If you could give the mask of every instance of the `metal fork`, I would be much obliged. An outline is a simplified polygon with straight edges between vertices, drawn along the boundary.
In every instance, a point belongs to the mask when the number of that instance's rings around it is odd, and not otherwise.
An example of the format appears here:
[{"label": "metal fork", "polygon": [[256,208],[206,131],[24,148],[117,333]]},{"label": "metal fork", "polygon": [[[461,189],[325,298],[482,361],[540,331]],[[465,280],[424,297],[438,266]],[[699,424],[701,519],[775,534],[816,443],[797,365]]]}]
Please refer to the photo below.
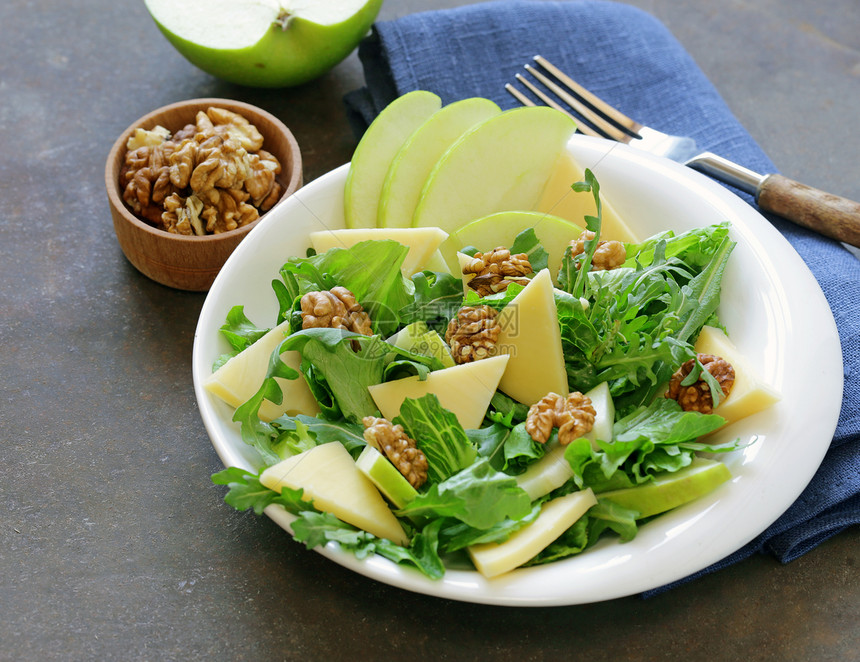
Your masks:
[{"label": "metal fork", "polygon": [[[679,162],[753,195],[759,207],[826,236],[860,247],[860,204],[845,198],[833,195],[777,174],[762,175],[710,152],[699,151],[694,140],[688,137],[673,136],[644,125],[628,117],[584,88],[544,58],[538,55],[533,58],[538,67],[526,64],[525,69],[540,85],[521,74],[516,75],[517,81],[544,103],[577,119],[577,128],[583,134],[618,141],[659,156]],[[512,84],[506,84],[505,89],[524,105],[535,105],[534,101]]]}]

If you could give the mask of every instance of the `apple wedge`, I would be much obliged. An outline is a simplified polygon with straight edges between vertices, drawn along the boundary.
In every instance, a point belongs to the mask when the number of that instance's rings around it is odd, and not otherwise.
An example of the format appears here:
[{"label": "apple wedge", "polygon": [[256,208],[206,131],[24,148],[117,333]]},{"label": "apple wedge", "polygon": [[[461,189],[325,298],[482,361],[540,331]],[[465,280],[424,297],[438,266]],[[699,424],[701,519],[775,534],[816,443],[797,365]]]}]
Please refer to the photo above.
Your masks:
[{"label": "apple wedge", "polygon": [[367,445],[356,460],[356,466],[376,487],[385,498],[396,508],[403,508],[418,495],[417,491],[392,463],[375,447]]},{"label": "apple wedge", "polygon": [[599,498],[637,511],[640,519],[649,517],[665,512],[701,497],[710,492],[723,483],[731,479],[731,474],[728,469],[722,462],[703,458],[695,458],[691,465],[673,473],[657,477],[653,481],[634,487],[599,493]]},{"label": "apple wedge", "polygon": [[385,108],[370,125],[359,142],[352,158],[344,190],[344,215],[346,228],[365,228],[376,227],[379,204],[384,181],[394,157],[407,139],[434,113],[441,108],[441,99],[432,92],[417,90],[399,97]]},{"label": "apple wedge", "polygon": [[451,233],[469,222],[495,212],[515,210],[531,210],[537,202],[566,143],[575,130],[575,122],[567,115],[548,106],[518,108],[506,111],[479,124],[456,141],[437,163],[427,180],[413,218],[413,225],[420,227],[437,226]]},{"label": "apple wedge", "polygon": [[411,227],[413,215],[418,203],[424,183],[435,165],[447,149],[470,128],[502,112],[496,103],[484,98],[468,98],[447,105],[429,117],[404,143],[392,161],[384,182],[378,210],[377,225],[381,227]]},{"label": "apple wedge", "polygon": [[366,34],[379,12],[383,0],[340,0],[336,2],[313,2],[303,0],[145,0],[146,6],[157,26],[172,45],[190,62],[204,71],[224,80],[243,85],[259,87],[278,87],[298,85],[319,77],[349,55]]}]

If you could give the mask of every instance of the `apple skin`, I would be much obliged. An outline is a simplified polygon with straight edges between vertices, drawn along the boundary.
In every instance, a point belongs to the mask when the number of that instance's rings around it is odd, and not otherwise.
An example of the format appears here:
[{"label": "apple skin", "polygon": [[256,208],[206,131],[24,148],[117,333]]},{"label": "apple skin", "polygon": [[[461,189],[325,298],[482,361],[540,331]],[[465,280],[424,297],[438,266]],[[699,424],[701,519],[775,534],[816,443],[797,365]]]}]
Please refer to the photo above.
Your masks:
[{"label": "apple skin", "polygon": [[321,76],[347,57],[367,33],[379,13],[383,0],[370,0],[357,13],[340,23],[329,25],[321,25],[296,16],[291,17],[286,30],[274,22],[258,43],[246,48],[223,50],[201,46],[183,39],[169,31],[153,17],[158,28],[171,44],[192,64],[217,78],[244,86],[272,88],[298,86]]}]

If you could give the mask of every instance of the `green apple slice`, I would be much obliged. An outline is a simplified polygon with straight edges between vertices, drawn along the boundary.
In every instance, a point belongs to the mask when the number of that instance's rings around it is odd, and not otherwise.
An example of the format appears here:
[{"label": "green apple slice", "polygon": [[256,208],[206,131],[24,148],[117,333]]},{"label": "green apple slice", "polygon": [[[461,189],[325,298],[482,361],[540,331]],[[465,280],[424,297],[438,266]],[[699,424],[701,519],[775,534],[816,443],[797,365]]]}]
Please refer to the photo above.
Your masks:
[{"label": "green apple slice", "polygon": [[501,329],[494,351],[501,355],[509,355],[510,359],[499,385],[500,390],[523,404],[532,405],[551,392],[566,396],[568,392],[568,384],[552,281],[548,269],[543,269],[500,311],[497,318]]},{"label": "green apple slice", "polygon": [[[546,454],[528,467],[526,471],[516,477],[517,483],[534,500],[550,493],[573,477],[573,472],[568,461],[564,457],[566,446],[560,445],[556,439]],[[612,442],[615,409],[607,383],[603,382],[584,394],[591,399],[595,412],[595,420],[592,430],[584,436],[592,441],[597,438],[607,442]]]},{"label": "green apple slice", "polygon": [[373,446],[367,445],[356,460],[356,466],[376,487],[389,502],[397,508],[402,508],[417,496],[418,492],[388,459]]},{"label": "green apple slice", "polygon": [[378,210],[383,184],[391,163],[400,148],[416,129],[424,123],[430,116],[441,108],[441,99],[433,93],[422,90],[416,90],[399,97],[385,108],[370,125],[357,146],[350,164],[344,191],[344,213],[346,228],[365,228],[376,227]]},{"label": "green apple slice", "polygon": [[269,467],[260,474],[259,481],[266,487],[280,493],[284,487],[303,490],[303,496],[313,502],[314,507],[323,512],[329,512],[344,521],[381,538],[385,538],[402,545],[407,543],[408,539],[400,524],[374,485],[357,467],[355,462],[343,445],[338,442],[330,442],[312,448]]},{"label": "green apple slice", "polygon": [[731,479],[731,473],[723,462],[702,458],[695,458],[690,465],[676,472],[655,478],[653,481],[634,487],[615,490],[599,494],[600,500],[607,500],[637,511],[640,518],[646,518],[665,512],[701,497],[710,492],[723,483]]},{"label": "green apple slice", "polygon": [[319,77],[348,56],[366,34],[379,12],[383,0],[332,0],[325,2],[308,0],[145,0],[146,6],[157,26],[173,46],[190,62],[204,71],[224,80],[243,85],[259,87],[278,87],[298,85]]},{"label": "green apple slice", "polygon": [[531,211],[504,211],[491,214],[473,221],[451,232],[439,249],[452,270],[458,267],[456,252],[470,245],[485,253],[499,246],[510,248],[519,234],[532,227],[542,246],[549,254],[548,265],[554,274],[560,267],[564,251],[570,241],[579,237],[583,230],[580,226],[553,215]]},{"label": "green apple slice", "polygon": [[503,543],[484,543],[470,546],[467,550],[477,570],[486,577],[492,578],[514,569],[531,559],[553,542],[598,502],[590,488],[582,491],[574,492],[547,502],[542,506],[541,511],[535,521],[514,533]]},{"label": "green apple slice", "polygon": [[393,240],[409,248],[401,267],[402,273],[407,277],[422,269],[432,259],[438,248],[447,238],[447,233],[438,228],[346,228],[311,232],[309,238],[311,245],[317,253],[323,253],[332,248],[347,248],[363,241],[374,240]]},{"label": "green apple slice", "polygon": [[399,348],[426,356],[438,358],[446,368],[455,366],[455,364],[449,348],[440,335],[434,330],[428,328],[425,322],[419,320],[408,325],[387,339],[387,342]]},{"label": "green apple slice", "polygon": [[411,227],[413,215],[418,203],[424,183],[437,162],[448,148],[463,134],[472,127],[502,112],[496,103],[484,98],[469,98],[449,104],[430,116],[404,143],[392,161],[384,181],[378,211],[377,225],[381,227]]},{"label": "green apple slice", "polygon": [[437,226],[451,233],[469,222],[495,212],[533,209],[559,157],[575,130],[575,122],[567,115],[548,106],[518,108],[506,111],[479,124],[456,141],[437,163],[427,180],[413,218],[413,226]]},{"label": "green apple slice", "polygon": [[597,447],[594,441],[598,439],[605,442],[613,442],[613,429],[615,418],[615,408],[613,399],[607,382],[602,382],[584,394],[589,398],[595,411],[595,419],[592,429],[584,436],[592,441],[592,445],[597,451]]}]

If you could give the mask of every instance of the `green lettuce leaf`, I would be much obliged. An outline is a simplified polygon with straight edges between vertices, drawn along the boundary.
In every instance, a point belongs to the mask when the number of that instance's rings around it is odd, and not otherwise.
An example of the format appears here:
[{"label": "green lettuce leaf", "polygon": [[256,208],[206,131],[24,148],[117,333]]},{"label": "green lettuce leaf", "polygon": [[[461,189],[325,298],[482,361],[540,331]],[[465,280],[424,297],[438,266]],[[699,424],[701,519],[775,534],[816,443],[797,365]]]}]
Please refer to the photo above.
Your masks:
[{"label": "green lettuce leaf", "polygon": [[401,425],[409,437],[415,440],[417,447],[425,454],[428,464],[428,483],[438,483],[472,464],[478,453],[454,413],[442,407],[436,395],[431,393],[416,399],[406,398],[401,407],[399,415],[392,422]]},{"label": "green lettuce leaf", "polygon": [[414,284],[402,275],[400,268],[409,248],[392,240],[368,240],[346,248],[333,248],[324,253],[304,258],[293,257],[281,267],[280,273],[282,284],[275,287],[281,307],[280,317],[287,320],[291,310],[295,309],[297,300],[307,292],[330,289],[336,285],[348,288],[369,315],[374,333],[388,336],[401,325],[397,312],[411,303],[414,292]]}]

